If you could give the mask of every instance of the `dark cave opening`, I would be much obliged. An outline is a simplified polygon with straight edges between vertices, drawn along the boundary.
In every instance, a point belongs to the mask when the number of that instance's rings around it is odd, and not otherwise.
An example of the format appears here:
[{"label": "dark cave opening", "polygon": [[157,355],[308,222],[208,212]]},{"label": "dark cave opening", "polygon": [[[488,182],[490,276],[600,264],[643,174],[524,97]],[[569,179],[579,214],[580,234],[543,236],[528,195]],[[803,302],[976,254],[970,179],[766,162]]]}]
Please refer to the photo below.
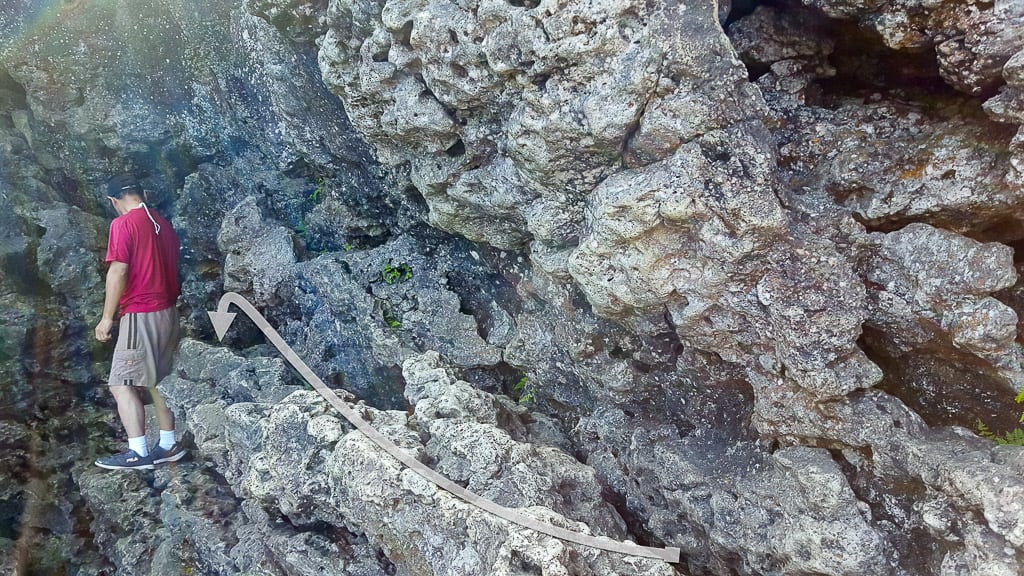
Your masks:
[{"label": "dark cave opening", "polygon": [[977,432],[979,420],[998,435],[1020,427],[1021,406],[1014,402],[1013,386],[984,361],[966,352],[960,352],[949,342],[925,343],[918,349],[895,357],[888,351],[894,349],[885,333],[866,325],[858,344],[868,357],[882,369],[884,376],[877,388],[901,400],[931,427],[958,426]]},{"label": "dark cave opening", "polygon": [[926,50],[917,51],[895,50],[884,45],[882,38],[874,32],[866,30],[854,23],[827,19],[821,26],[835,44],[828,61],[836,69],[836,76],[818,80],[826,97],[830,95],[842,96],[859,95],[867,96],[875,92],[899,94],[904,99],[927,103],[941,103],[943,98],[961,98],[966,97],[944,82],[939,73],[939,67],[934,52]]},{"label": "dark cave opening", "polygon": [[729,14],[724,25],[727,28],[732,23],[752,13],[758,6],[770,4],[762,0],[733,0],[731,3]]},{"label": "dark cave opening", "polygon": [[[888,48],[877,32],[866,29],[855,21],[831,18],[817,8],[806,6],[798,0],[740,0],[733,3],[725,28],[751,14],[760,6],[772,8],[780,12],[798,15],[802,32],[833,43],[833,49],[826,60],[835,70],[835,76],[818,78],[815,83],[821,88],[822,100],[821,105],[828,107],[834,104],[836,99],[855,97],[869,98],[872,94],[881,93],[902,101],[911,101],[924,106],[943,107],[947,99],[970,100],[977,103],[977,111],[981,113],[980,103],[995,93],[996,89],[974,96],[968,96],[956,90],[942,79],[934,48],[899,50]],[[752,82],[768,71],[770,65],[744,60]]]}]

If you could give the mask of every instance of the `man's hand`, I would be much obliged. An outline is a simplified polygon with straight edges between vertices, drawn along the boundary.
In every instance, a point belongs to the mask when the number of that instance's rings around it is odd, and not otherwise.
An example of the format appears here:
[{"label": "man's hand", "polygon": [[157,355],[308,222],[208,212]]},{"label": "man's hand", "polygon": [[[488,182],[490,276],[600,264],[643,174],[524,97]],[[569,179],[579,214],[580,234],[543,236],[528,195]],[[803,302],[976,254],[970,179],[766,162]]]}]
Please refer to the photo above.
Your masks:
[{"label": "man's hand", "polygon": [[95,329],[95,335],[96,339],[102,342],[108,342],[111,338],[111,332],[114,324],[112,320],[104,318],[97,325]]},{"label": "man's hand", "polygon": [[128,272],[128,264],[113,260],[106,276],[104,305],[102,319],[96,327],[94,336],[101,342],[109,342],[119,301],[127,286]]}]

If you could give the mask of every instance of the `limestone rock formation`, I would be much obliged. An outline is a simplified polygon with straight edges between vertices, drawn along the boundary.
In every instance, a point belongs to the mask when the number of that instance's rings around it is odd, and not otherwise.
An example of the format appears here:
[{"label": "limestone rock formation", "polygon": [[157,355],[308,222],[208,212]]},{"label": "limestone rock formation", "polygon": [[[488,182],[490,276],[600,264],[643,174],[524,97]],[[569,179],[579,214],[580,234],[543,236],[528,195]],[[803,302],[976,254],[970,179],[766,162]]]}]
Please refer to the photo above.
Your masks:
[{"label": "limestone rock formation", "polygon": [[[563,252],[578,241],[585,197],[596,184],[625,165],[645,165],[665,158],[696,135],[727,127],[760,114],[738,62],[727,57],[731,51],[713,16],[711,3],[696,3],[688,8],[702,15],[682,18],[681,7],[665,6],[664,10],[638,9],[628,2],[593,5],[551,1],[519,6],[498,2],[474,2],[457,6],[445,2],[331,3],[327,17],[330,25],[320,49],[320,63],[326,84],[341,97],[357,129],[369,139],[383,163],[409,163],[411,179],[428,203],[431,224],[503,248],[514,248],[536,239],[534,254]],[[732,94],[733,106],[724,105],[721,94]]]},{"label": "limestone rock formation", "polygon": [[[1014,575],[1024,566],[1024,462],[1020,446],[1000,445],[973,433],[980,420],[1000,436],[1019,426],[1024,283],[1016,252],[1024,239],[1024,5],[1018,0],[983,3],[820,0],[759,5],[708,1],[424,0],[217,0],[201,15],[186,1],[71,4],[36,22],[28,12],[0,19],[0,335],[0,522],[28,535],[21,546],[0,530],[5,562],[47,573],[210,574],[769,574]],[[88,468],[91,457],[114,447],[116,426],[101,388],[107,350],[88,341],[100,302],[105,227],[104,178],[133,170],[183,236],[183,310],[188,337],[162,390],[177,412],[195,460],[125,481]],[[482,495],[559,526],[684,551],[680,566],[597,552],[511,526],[437,489],[389,459],[309,392],[248,321],[238,318],[222,345],[214,345],[206,313],[228,289],[250,298],[309,365],[362,415],[415,457]],[[45,444],[77,446],[51,458]]]},{"label": "limestone rock formation", "polygon": [[[216,466],[245,512],[233,527],[239,533],[271,530],[274,517],[286,517],[296,528],[329,525],[340,531],[357,531],[411,574],[455,570],[467,574],[502,573],[517,566],[534,566],[546,573],[607,573],[672,574],[669,566],[657,561],[618,557],[569,546],[504,522],[440,490],[398,463],[382,459],[380,449],[331,411],[324,400],[311,391],[289,391],[273,370],[256,370],[254,378],[244,376],[246,361],[230,353],[186,339],[178,363],[179,374],[160,385],[189,422],[198,452]],[[398,445],[479,494],[504,505],[518,508],[547,522],[585,532],[596,529],[614,538],[624,538],[624,523],[614,508],[600,497],[601,489],[594,472],[554,446],[533,444],[549,435],[552,426],[543,426],[523,407],[450,378],[435,352],[407,359],[403,369],[413,413],[380,410],[361,404],[353,407]],[[157,535],[148,545],[166,548],[168,536]],[[233,548],[226,553],[240,570],[242,557]],[[275,554],[274,550],[246,550],[246,554]],[[176,503],[164,495],[164,507]]]}]

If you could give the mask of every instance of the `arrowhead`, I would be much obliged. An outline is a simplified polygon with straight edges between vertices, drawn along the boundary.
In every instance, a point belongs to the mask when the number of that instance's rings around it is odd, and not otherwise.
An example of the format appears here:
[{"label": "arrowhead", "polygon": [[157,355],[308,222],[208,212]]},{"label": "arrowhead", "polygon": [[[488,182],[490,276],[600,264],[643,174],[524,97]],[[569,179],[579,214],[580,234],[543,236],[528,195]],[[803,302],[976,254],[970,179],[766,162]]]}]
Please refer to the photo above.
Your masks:
[{"label": "arrowhead", "polygon": [[227,331],[230,327],[237,313],[221,312],[216,312],[210,311],[208,313],[216,333],[219,340],[222,340]]}]

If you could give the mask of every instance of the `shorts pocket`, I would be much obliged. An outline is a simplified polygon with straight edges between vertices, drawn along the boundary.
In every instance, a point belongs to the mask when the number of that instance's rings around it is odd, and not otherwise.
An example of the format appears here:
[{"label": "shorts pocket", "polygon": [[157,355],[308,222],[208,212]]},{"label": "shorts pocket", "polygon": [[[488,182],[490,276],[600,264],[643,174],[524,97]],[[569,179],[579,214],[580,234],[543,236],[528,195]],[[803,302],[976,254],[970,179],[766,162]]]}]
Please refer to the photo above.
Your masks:
[{"label": "shorts pocket", "polygon": [[113,356],[111,371],[111,381],[115,384],[122,384],[132,386],[146,386],[146,351],[143,349],[132,349],[130,350],[116,350]]}]

